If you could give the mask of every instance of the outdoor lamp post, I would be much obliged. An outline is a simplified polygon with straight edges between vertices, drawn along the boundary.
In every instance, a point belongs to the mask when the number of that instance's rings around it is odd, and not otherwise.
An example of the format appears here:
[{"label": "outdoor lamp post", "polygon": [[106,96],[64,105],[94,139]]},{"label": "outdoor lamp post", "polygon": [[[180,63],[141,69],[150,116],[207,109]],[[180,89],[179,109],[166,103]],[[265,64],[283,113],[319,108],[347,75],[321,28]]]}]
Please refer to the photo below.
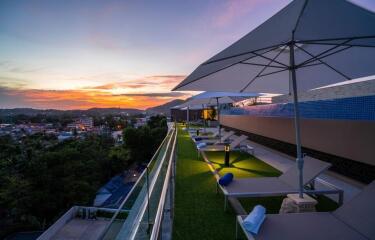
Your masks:
[{"label": "outdoor lamp post", "polygon": [[228,167],[229,167],[230,150],[230,146],[227,142],[224,147],[225,155],[225,166]]}]

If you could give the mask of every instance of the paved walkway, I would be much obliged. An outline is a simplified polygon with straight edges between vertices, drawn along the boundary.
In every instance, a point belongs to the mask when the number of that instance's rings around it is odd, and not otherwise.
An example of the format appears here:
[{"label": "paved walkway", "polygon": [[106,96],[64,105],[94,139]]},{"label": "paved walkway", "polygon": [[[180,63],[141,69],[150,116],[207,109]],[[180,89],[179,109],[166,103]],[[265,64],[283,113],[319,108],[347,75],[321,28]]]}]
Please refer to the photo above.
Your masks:
[{"label": "paved walkway", "polygon": [[[294,159],[290,156],[272,149],[251,141],[247,140],[242,143],[244,144],[248,144],[253,147],[254,147],[255,151],[254,155],[258,158],[281,171],[284,172],[289,168],[295,163]],[[344,190],[344,203],[350,200],[355,196],[361,191],[361,184],[355,183],[345,177],[329,171],[326,173],[322,174],[317,178],[319,178],[339,188]],[[325,189],[326,187],[320,184],[316,184],[316,189]],[[337,195],[329,195],[332,199],[337,200]]]}]

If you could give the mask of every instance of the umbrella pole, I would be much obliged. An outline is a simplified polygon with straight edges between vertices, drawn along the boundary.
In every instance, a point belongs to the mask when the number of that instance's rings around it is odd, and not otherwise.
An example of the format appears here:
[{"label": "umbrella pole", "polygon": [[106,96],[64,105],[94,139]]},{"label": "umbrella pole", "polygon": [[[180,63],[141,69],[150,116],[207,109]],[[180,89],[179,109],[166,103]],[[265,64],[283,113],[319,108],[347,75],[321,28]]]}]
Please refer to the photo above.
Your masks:
[{"label": "umbrella pole", "polygon": [[186,124],[187,122],[187,129],[188,131],[190,126],[189,119],[189,106],[187,106],[187,117],[186,120],[187,118]]},{"label": "umbrella pole", "polygon": [[204,104],[202,104],[203,116],[203,121],[204,133],[206,133],[206,122],[204,114],[205,108]]},{"label": "umbrella pole", "polygon": [[221,133],[220,118],[220,112],[219,103],[219,99],[217,96],[216,100],[217,104],[217,111],[218,127],[218,131],[219,141],[221,144]]},{"label": "umbrella pole", "polygon": [[304,161],[302,155],[301,144],[300,123],[300,117],[298,101],[297,89],[296,76],[296,72],[294,54],[294,43],[291,43],[289,47],[290,49],[290,70],[292,81],[293,100],[294,106],[294,113],[295,131],[296,137],[297,159],[297,164],[299,172],[299,197],[303,199],[303,169]]}]

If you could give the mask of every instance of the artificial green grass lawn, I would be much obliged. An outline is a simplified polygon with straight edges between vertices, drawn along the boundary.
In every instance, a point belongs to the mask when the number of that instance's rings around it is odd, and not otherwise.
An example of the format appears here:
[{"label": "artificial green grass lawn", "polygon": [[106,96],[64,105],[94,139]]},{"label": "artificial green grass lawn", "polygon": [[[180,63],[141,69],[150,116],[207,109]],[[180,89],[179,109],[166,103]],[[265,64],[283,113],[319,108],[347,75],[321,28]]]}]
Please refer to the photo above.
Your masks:
[{"label": "artificial green grass lawn", "polygon": [[263,177],[278,177],[281,173],[280,171],[260,160],[255,157],[243,152],[235,151],[230,152],[230,167],[225,167],[224,163],[224,159],[225,153],[222,151],[218,151],[214,152],[204,152],[208,160],[213,164],[215,168],[221,176],[229,172],[233,173],[235,178]]},{"label": "artificial green grass lawn", "polygon": [[235,213],[230,208],[224,213],[223,204],[223,196],[216,194],[216,181],[205,162],[201,159],[197,159],[197,153],[194,144],[187,133],[179,128],[177,151],[175,186],[174,219],[173,232],[173,239],[233,239],[235,232]]},{"label": "artificial green grass lawn", "polygon": [[[224,212],[223,205],[223,198],[222,194],[216,194],[216,181],[205,162],[201,158],[199,159],[193,142],[186,131],[182,131],[179,127],[178,134],[175,187],[174,218],[173,235],[173,239],[230,239],[234,238],[235,230],[235,214],[231,208]],[[230,159],[231,167],[228,168],[224,167],[224,152],[206,152],[206,156],[214,165],[222,176],[227,172],[232,172],[236,178],[251,177],[266,177],[279,176],[281,172],[249,154],[237,152],[231,152]],[[248,213],[255,205],[260,204],[266,207],[268,213],[276,213],[279,211],[283,197],[267,197],[263,198],[240,199],[240,202]],[[334,202],[325,197],[319,197],[317,209],[320,211],[329,211],[333,210],[338,206]]]}]

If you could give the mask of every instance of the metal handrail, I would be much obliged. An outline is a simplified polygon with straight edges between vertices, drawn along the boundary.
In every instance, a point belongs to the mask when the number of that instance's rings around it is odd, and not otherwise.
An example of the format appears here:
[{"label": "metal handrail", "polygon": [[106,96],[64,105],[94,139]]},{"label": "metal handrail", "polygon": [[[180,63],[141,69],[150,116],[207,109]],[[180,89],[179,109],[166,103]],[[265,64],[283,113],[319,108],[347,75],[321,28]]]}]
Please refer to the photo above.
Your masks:
[{"label": "metal handrail", "polygon": [[[146,199],[144,199],[140,212],[138,214],[138,220],[135,221],[136,223],[134,227],[132,229],[131,236],[128,238],[130,239],[134,239],[141,223],[141,219],[144,215],[144,213],[146,210],[148,204],[149,204],[147,196],[146,195]],[[167,155],[168,150],[171,143],[172,137],[170,137],[168,142],[167,144],[166,151],[165,151],[161,161],[151,182],[149,191],[152,192],[155,186],[157,178],[159,175],[163,164],[162,163],[164,162]],[[172,130],[175,131],[175,129]]]},{"label": "metal handrail", "polygon": [[145,174],[151,164],[157,157],[159,153],[161,148],[165,143],[166,140],[169,136],[172,130],[169,130],[162,142],[159,146],[158,148],[155,152],[149,163],[148,163],[146,168],[144,169],[134,185],[120,205],[119,207],[114,214],[106,227],[103,231],[98,239],[103,239],[105,235],[108,231],[110,227],[117,217],[123,207],[136,188],[136,187],[139,183]]},{"label": "metal handrail", "polygon": [[[316,178],[316,181],[320,182],[323,186],[324,185],[329,188],[333,189],[333,194],[337,193],[339,195],[338,204],[341,206],[344,202],[344,190],[336,186],[335,185],[328,182],[327,181],[320,178]],[[328,191],[330,190],[325,190]]]},{"label": "metal handrail", "polygon": [[175,156],[175,150],[177,137],[177,133],[176,132],[174,139],[172,150],[170,154],[170,156],[167,170],[160,199],[157,211],[153,228],[150,238],[150,240],[154,240],[158,239],[161,223],[161,222],[163,218],[163,212],[166,199],[167,192],[169,187],[171,172],[172,165],[173,161],[173,159]]}]

